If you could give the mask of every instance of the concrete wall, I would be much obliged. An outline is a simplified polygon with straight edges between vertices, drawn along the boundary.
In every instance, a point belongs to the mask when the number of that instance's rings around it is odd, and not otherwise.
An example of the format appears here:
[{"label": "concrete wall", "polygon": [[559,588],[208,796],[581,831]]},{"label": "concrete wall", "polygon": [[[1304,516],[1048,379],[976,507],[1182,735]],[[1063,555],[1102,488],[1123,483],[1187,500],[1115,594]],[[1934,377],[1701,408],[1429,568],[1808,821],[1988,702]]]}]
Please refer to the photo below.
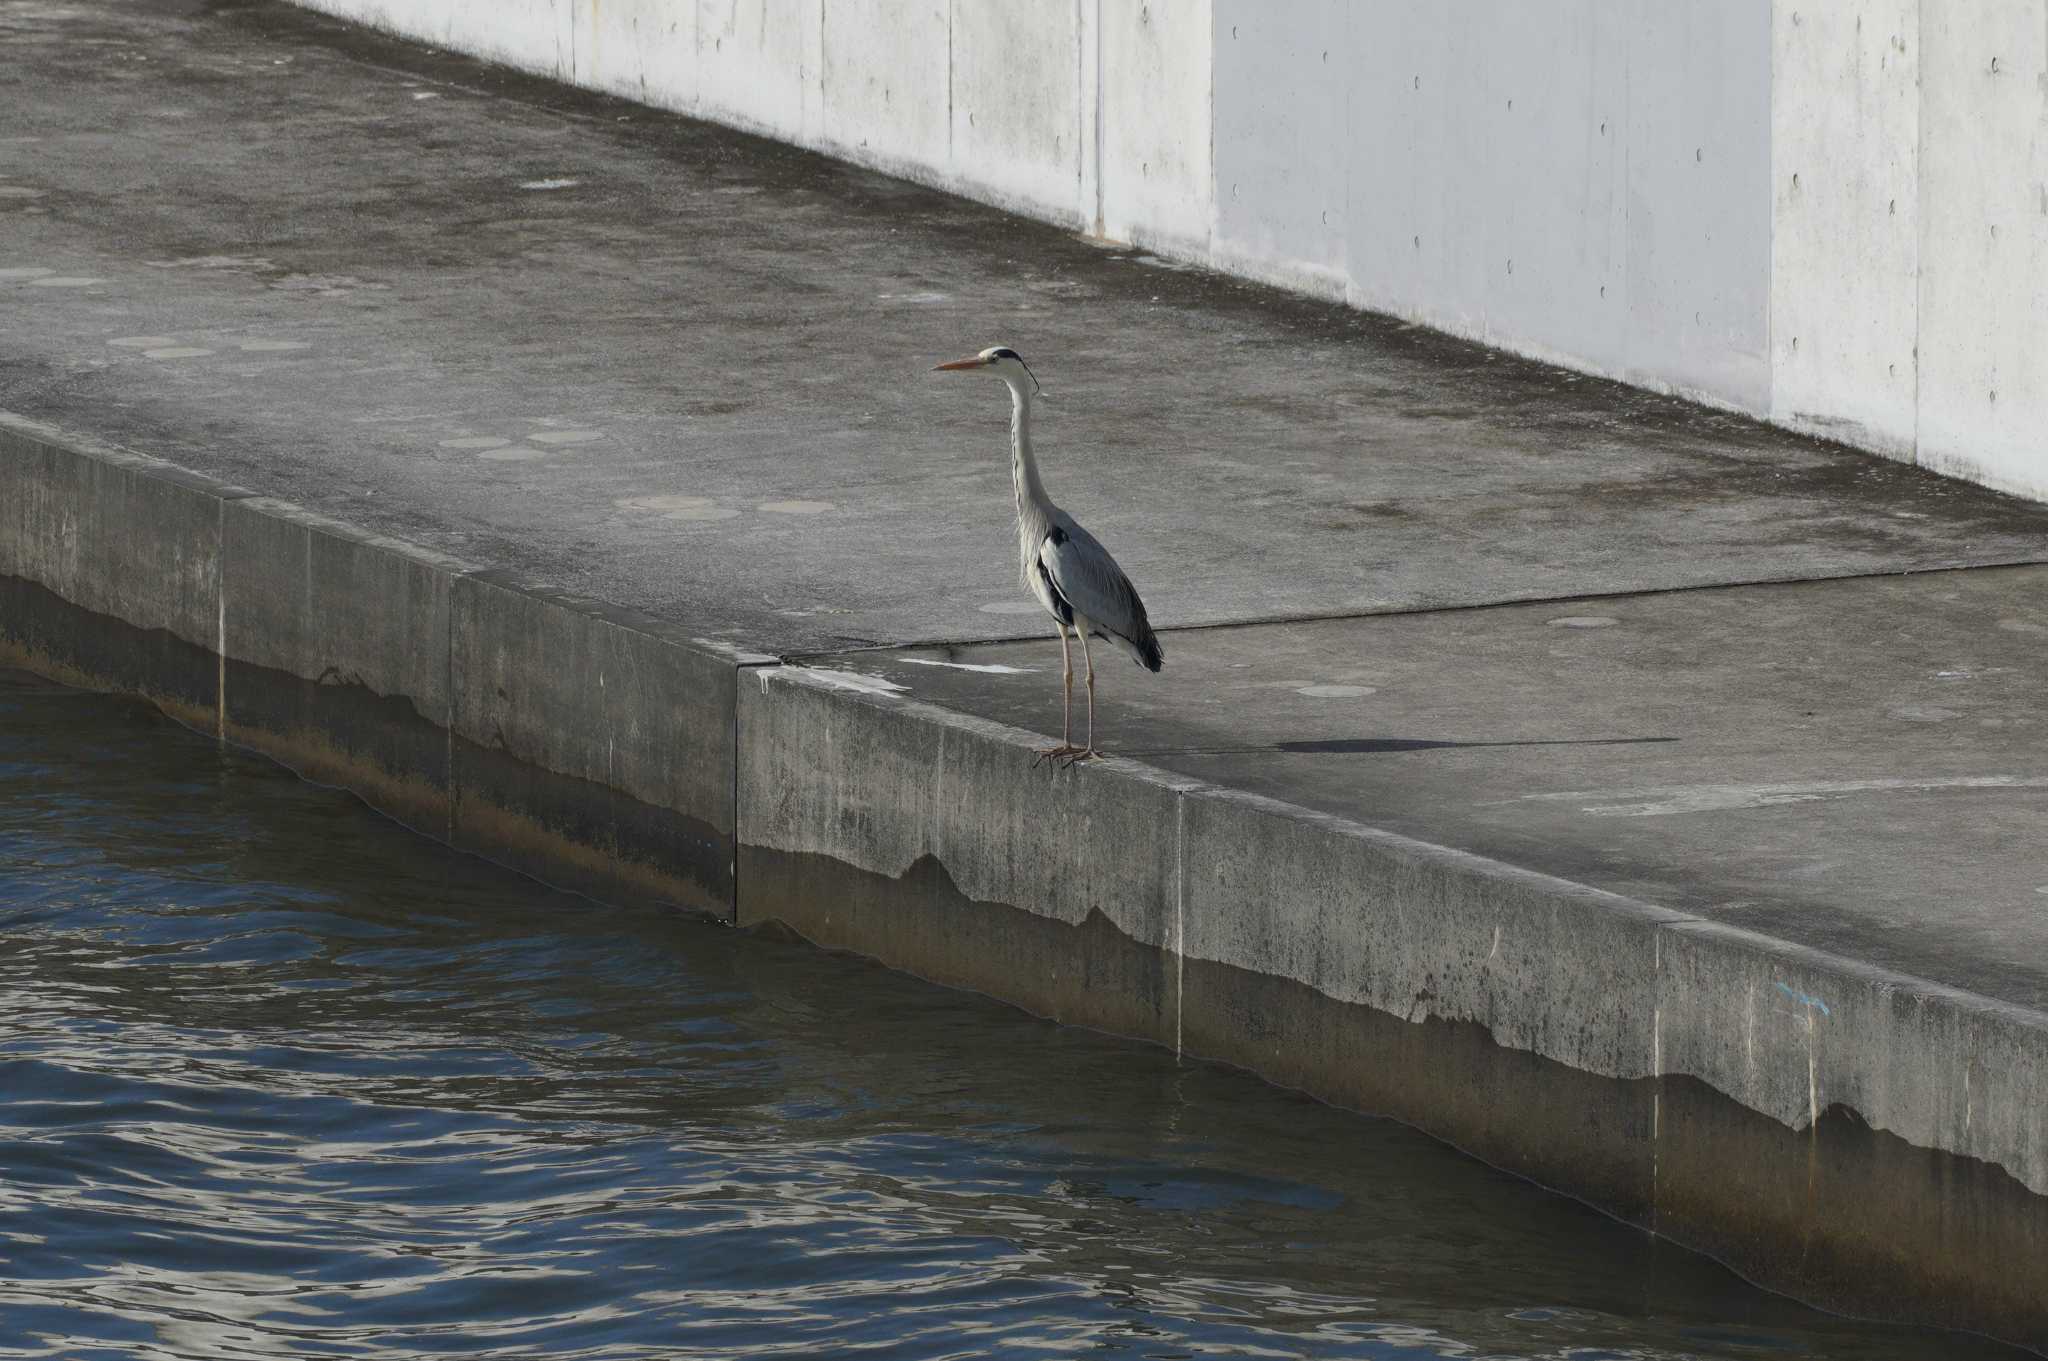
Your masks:
[{"label": "concrete wall", "polygon": [[1654,388],[1675,391],[2029,496],[2048,497],[2048,0],[1430,0],[1007,0],[299,0],[334,14],[555,77],[778,137],[1088,231]]}]

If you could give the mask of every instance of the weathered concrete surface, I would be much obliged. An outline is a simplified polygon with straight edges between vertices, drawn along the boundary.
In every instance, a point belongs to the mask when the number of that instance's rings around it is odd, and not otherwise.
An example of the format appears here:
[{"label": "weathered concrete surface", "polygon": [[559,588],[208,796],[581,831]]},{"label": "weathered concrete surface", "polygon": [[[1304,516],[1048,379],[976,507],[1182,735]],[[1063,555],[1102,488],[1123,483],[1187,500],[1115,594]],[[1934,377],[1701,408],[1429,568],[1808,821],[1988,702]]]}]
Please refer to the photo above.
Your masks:
[{"label": "weathered concrete surface", "polygon": [[452,583],[449,682],[454,701],[448,740],[461,781],[453,811],[452,842],[561,883],[605,896],[647,897],[729,917],[732,900],[735,654],[692,640],[683,627],[486,572],[461,576]]},{"label": "weathered concrete surface", "polygon": [[780,919],[817,943],[866,952],[935,980],[987,992],[1051,1017],[1175,1045],[1178,1014],[1180,792],[1195,785],[1131,765],[1089,782],[1032,777],[1014,731],[852,689],[830,671],[766,667],[741,678],[738,810],[746,833],[739,866],[740,910],[745,920]]},{"label": "weathered concrete surface", "polygon": [[[196,726],[216,727],[219,719],[220,529],[230,502],[248,493],[149,458],[97,446],[88,458],[47,442],[41,429],[21,422],[0,422],[0,581],[5,581],[10,605],[0,619],[0,638],[19,663],[70,681],[106,685],[145,695],[173,715]],[[132,632],[111,648],[72,624],[78,614],[118,618]]]},{"label": "weathered concrete surface", "polygon": [[[2043,1010],[2048,1003],[2048,715],[2048,568],[2011,568],[1183,632],[1167,637],[1168,667],[1156,677],[1099,656],[1098,718],[1104,746],[1138,760]],[[812,660],[890,680],[917,699],[1035,731],[1057,731],[1060,656],[1047,641],[850,653]]]},{"label": "weathered concrete surface", "polygon": [[1040,425],[1052,493],[1114,546],[1167,626],[2048,558],[2048,510],[1362,315],[1153,262],[786,148],[369,37],[281,6],[233,3],[194,9],[121,0],[101,7],[9,7],[0,88],[1,406],[126,444],[366,528],[775,651],[1036,632],[1012,607],[1003,394],[982,380],[928,374],[931,363],[1000,339],[1021,347],[1051,392]]},{"label": "weathered concrete surface", "polygon": [[82,442],[0,412],[0,660],[77,684],[138,692],[191,726],[258,749],[312,778],[350,787],[374,806],[422,831],[576,889],[618,900],[650,899],[730,918],[734,848],[735,669],[750,657],[667,622],[570,596],[324,518],[165,463]]},{"label": "weathered concrete surface", "polygon": [[[1818,1300],[2048,1342],[2041,1304],[2044,1070],[2039,873],[2038,568],[1823,579],[2048,560],[2048,512],[1739,422],[1095,248],[842,167],[243,4],[195,9],[0,9],[13,60],[0,68],[1,400],[67,426],[60,440],[13,419],[0,439],[0,661],[147,693],[188,720],[348,786],[420,827],[565,884],[765,921],[1070,1019],[1236,1062],[1334,1099],[1395,1114]],[[1112,542],[1169,628],[1165,676],[1106,669],[1104,740],[1145,762],[1031,771],[1058,692],[1050,643],[919,644],[1042,632],[1011,579],[999,390],[925,376],[930,360],[987,341],[995,324],[1089,398],[1044,423],[1053,490]],[[1585,595],[1768,580],[1799,583],[1588,600]]]},{"label": "weathered concrete surface", "polygon": [[264,751],[314,779],[363,789],[371,804],[416,828],[448,840],[453,829],[448,731],[451,714],[449,604],[451,582],[469,566],[394,540],[379,539],[268,497],[230,503],[221,525],[220,653],[230,659],[222,671],[221,731],[229,739]]}]

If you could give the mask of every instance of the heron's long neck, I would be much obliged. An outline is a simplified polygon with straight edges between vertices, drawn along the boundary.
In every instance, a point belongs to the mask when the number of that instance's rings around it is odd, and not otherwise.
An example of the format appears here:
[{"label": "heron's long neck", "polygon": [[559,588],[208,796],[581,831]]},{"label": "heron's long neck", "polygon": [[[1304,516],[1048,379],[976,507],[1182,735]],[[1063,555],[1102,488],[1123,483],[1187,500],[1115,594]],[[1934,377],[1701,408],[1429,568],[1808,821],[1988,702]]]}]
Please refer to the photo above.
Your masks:
[{"label": "heron's long neck", "polygon": [[1019,519],[1035,515],[1049,518],[1052,506],[1043,486],[1032,450],[1030,434],[1031,416],[1030,397],[1021,385],[1012,384],[1013,411],[1011,424],[1013,481]]}]

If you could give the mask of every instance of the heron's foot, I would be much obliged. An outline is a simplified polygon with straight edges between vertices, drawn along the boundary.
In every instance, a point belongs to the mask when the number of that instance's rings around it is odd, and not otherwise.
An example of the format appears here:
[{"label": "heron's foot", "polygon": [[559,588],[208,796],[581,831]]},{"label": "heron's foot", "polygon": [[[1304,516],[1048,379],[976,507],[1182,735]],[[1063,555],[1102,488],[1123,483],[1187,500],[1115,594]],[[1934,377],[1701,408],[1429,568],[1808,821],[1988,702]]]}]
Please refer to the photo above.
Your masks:
[{"label": "heron's foot", "polygon": [[1075,761],[1095,754],[1088,749],[1074,746],[1068,742],[1055,747],[1038,750],[1032,765],[1033,770],[1043,763],[1051,763],[1055,765],[1070,765]]}]

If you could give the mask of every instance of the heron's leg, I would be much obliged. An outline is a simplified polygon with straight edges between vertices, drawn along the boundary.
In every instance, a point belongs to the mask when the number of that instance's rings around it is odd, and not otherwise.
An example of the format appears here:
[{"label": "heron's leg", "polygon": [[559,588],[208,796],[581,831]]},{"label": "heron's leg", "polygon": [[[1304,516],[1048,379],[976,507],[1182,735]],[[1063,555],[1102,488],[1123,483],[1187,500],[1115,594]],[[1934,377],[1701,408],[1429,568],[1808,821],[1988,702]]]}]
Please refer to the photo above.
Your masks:
[{"label": "heron's leg", "polygon": [[1033,763],[1034,769],[1041,761],[1054,760],[1071,756],[1079,750],[1071,745],[1071,694],[1073,677],[1071,663],[1071,657],[1066,626],[1056,622],[1062,647],[1063,665],[1063,734],[1061,744],[1057,747],[1039,751]]},{"label": "heron's leg", "polygon": [[1093,746],[1093,703],[1095,680],[1085,630],[1077,627],[1075,631],[1080,641],[1083,653],[1086,676],[1087,704],[1087,744],[1071,759],[1084,760],[1100,755]]}]

